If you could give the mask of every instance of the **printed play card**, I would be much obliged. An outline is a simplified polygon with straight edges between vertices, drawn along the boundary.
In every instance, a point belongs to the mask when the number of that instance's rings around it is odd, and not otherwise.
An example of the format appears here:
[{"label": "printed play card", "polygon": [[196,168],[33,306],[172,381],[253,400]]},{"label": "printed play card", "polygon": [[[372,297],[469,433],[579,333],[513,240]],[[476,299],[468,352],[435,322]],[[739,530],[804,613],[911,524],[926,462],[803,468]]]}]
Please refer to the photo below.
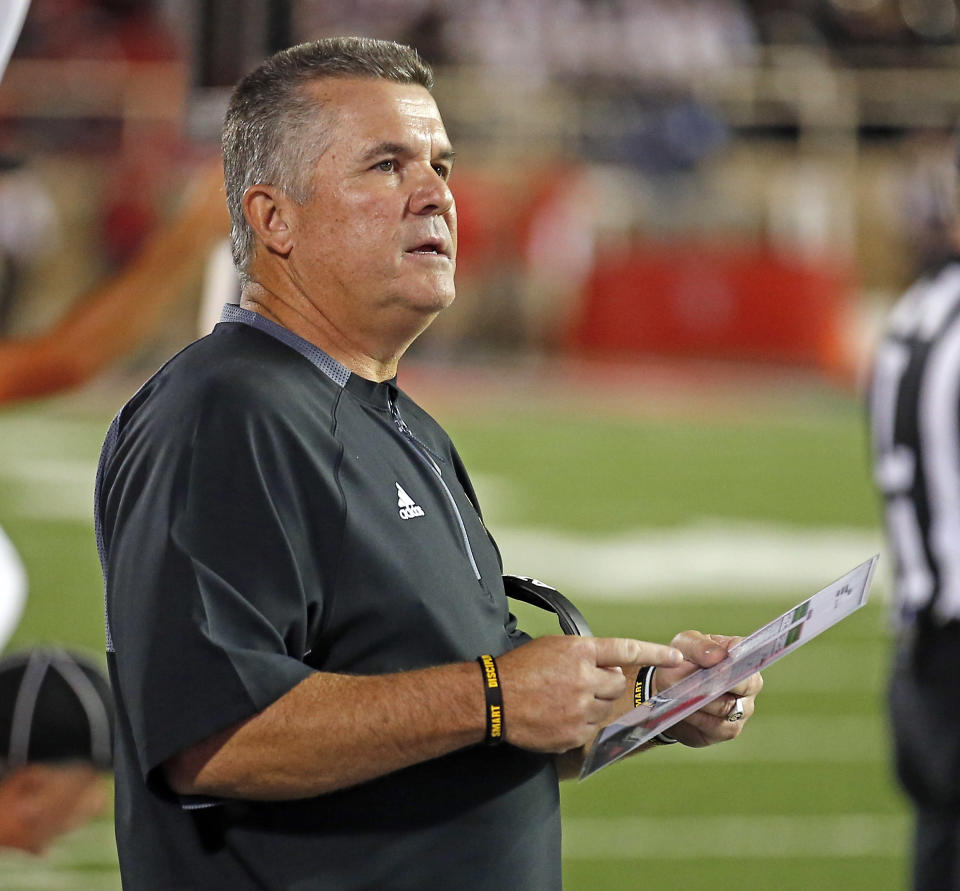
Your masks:
[{"label": "printed play card", "polygon": [[598,736],[586,758],[580,776],[581,780],[605,766],[625,756],[746,678],[806,643],[865,604],[876,564],[880,557],[876,555],[842,577],[761,628],[731,648],[727,658],[713,667],[696,671],[606,727]]}]

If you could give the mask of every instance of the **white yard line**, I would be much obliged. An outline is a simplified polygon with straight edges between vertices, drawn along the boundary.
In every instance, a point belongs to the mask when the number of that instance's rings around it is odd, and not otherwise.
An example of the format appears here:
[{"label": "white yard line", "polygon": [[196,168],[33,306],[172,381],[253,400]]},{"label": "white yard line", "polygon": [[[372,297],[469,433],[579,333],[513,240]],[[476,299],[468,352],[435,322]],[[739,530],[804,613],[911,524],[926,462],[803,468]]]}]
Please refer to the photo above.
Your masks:
[{"label": "white yard line", "polygon": [[[735,764],[744,763],[791,764],[886,764],[891,762],[883,715],[830,716],[829,721],[817,715],[799,717],[762,714],[758,714],[758,720],[747,727],[734,745],[720,745],[700,749],[690,755],[700,762]],[[680,758],[688,753],[665,748],[654,750],[644,755],[645,762],[656,763],[658,770],[675,768],[681,770],[690,764],[690,759]],[[758,701],[758,712],[763,712],[762,695]],[[776,689],[776,681],[769,680],[770,689]]]},{"label": "white yard line", "polygon": [[493,529],[508,572],[541,578],[579,600],[588,598],[634,600],[654,599],[665,594],[701,597],[737,595],[752,598],[774,595],[801,586],[815,592],[881,549],[882,541],[879,532],[848,528],[810,528],[717,519],[707,519],[683,527],[633,530],[616,535],[592,536],[550,530],[500,526]]},{"label": "white yard line", "polygon": [[0,468],[0,477],[5,485],[21,483],[27,486],[44,484],[90,487],[95,477],[97,465],[96,461],[62,458],[21,458],[4,461]]},{"label": "white yard line", "polygon": [[15,515],[38,519],[66,520],[93,523],[93,496],[97,465],[95,461],[79,459],[47,458],[21,458],[0,462],[0,495],[2,499],[3,516]]},{"label": "white yard line", "polygon": [[[785,590],[800,587],[816,591],[882,548],[880,532],[848,528],[809,528],[708,518],[683,527],[633,530],[610,535],[588,535],[550,529],[491,524],[508,572],[542,578],[577,599],[647,600],[666,595],[700,597],[735,595],[748,598],[779,596]],[[91,522],[95,463],[79,460],[33,459],[7,463],[0,471],[4,513],[34,518]]]},{"label": "white yard line", "polygon": [[[490,525],[503,556],[506,571],[541,578],[577,599],[653,600],[664,595],[702,597],[735,595],[748,598],[779,596],[785,589],[807,588],[816,591],[883,548],[879,531],[850,528],[814,528],[710,518],[679,527],[633,529],[614,534],[592,535],[545,528],[520,527],[493,520]],[[96,463],[87,459],[19,458],[0,463],[0,490],[4,513],[42,519],[92,521],[92,505]],[[483,486],[503,515],[509,512],[509,505],[500,503],[496,478],[482,477]],[[885,566],[876,579],[882,585]]]},{"label": "white yard line", "polygon": [[[577,600],[655,600],[665,595],[701,598],[738,596],[753,599],[781,596],[783,592],[806,588],[813,593],[876,553],[883,553],[884,542],[879,529],[798,526],[708,516],[683,526],[627,529],[613,534],[593,534],[512,525],[518,507],[516,490],[504,479],[492,473],[473,477],[489,526],[499,546],[507,572],[540,578]],[[883,559],[873,587],[882,592],[888,569]]]},{"label": "white yard line", "polygon": [[900,858],[906,853],[909,836],[907,817],[867,813],[862,814],[783,816],[765,815],[738,816],[620,817],[601,818],[569,817],[564,820],[563,855],[569,859],[631,860],[636,859],[787,858],[816,859],[831,857],[867,857]]}]

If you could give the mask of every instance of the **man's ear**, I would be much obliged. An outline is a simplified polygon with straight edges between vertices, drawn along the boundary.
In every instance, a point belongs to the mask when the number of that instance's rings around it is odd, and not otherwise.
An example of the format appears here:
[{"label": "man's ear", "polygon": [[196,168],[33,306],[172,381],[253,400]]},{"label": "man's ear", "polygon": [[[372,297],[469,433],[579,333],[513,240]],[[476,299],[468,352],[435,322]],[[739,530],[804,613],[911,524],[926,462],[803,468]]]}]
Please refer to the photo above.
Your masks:
[{"label": "man's ear", "polygon": [[242,203],[244,214],[248,223],[268,250],[284,257],[288,256],[293,245],[293,238],[291,200],[284,192],[269,185],[253,185],[243,195]]}]

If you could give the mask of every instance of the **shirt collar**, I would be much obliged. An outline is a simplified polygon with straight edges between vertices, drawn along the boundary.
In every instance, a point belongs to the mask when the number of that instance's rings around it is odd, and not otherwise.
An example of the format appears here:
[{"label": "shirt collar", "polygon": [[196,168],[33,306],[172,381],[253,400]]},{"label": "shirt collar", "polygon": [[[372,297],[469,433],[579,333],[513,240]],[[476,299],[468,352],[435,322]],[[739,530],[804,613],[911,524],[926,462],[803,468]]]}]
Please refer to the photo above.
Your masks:
[{"label": "shirt collar", "polygon": [[246,324],[272,336],[298,352],[340,387],[345,387],[351,376],[350,370],[308,341],[288,329],[257,313],[243,308],[235,304],[228,303],[224,307],[219,321]]}]

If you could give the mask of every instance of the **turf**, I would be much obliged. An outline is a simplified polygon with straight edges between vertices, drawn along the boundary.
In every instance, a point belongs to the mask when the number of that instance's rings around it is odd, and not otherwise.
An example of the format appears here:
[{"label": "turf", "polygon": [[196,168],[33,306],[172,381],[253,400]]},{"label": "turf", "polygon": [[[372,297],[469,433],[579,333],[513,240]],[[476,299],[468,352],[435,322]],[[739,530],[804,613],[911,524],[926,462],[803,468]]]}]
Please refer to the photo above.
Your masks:
[{"label": "turf", "polygon": [[[567,891],[600,891],[628,886],[718,889],[903,888],[909,831],[906,808],[890,777],[883,695],[890,646],[879,593],[864,610],[768,670],[756,717],[738,742],[708,750],[659,749],[563,788]],[[497,480],[496,490],[509,495],[491,514],[515,526],[599,534],[630,528],[669,528],[707,517],[811,528],[876,529],[876,503],[867,472],[861,411],[857,399],[829,394],[797,408],[744,405],[728,417],[714,411],[708,417],[566,412],[533,403],[476,417],[469,407],[450,400],[439,411],[473,473]],[[14,409],[0,416],[0,519],[27,565],[32,590],[27,612],[10,647],[56,639],[100,654],[103,647],[102,592],[89,513],[96,457],[111,412],[81,408],[68,399]],[[700,590],[640,603],[592,600],[588,592],[570,591],[598,633],[666,640],[682,627],[744,634],[812,592],[788,587],[762,600]],[[0,856],[0,886],[4,888],[109,889],[119,886],[107,816],[61,843],[45,863]],[[522,622],[538,633],[556,633],[548,616],[523,606]],[[849,567],[868,555],[850,554]]]}]

